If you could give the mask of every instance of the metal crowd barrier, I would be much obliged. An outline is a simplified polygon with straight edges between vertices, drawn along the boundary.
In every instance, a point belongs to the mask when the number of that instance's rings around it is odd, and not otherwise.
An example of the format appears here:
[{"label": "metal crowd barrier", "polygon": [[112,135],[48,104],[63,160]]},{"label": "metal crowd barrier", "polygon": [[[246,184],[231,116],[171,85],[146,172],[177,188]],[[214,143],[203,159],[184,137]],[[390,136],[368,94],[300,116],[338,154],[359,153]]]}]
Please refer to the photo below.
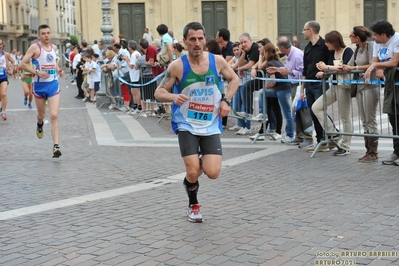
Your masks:
[{"label": "metal crowd barrier", "polygon": [[[147,74],[144,72],[146,68],[145,67],[140,69],[140,78],[138,82],[133,83],[126,79],[117,71],[109,71],[106,73],[102,72],[101,76],[101,80],[105,85],[105,95],[108,100],[102,103],[98,108],[99,109],[106,104],[111,104],[113,100],[114,100],[117,107],[123,107],[123,96],[121,87],[122,83],[128,85],[129,93],[131,87],[140,89],[140,99],[143,103],[140,105],[146,104],[145,108],[136,114],[136,119],[144,114],[151,112],[151,110],[156,111],[151,107],[159,104],[155,99],[154,94],[155,90],[164,74],[164,69],[159,68],[159,74],[155,78],[152,76],[152,72]],[[160,116],[159,123],[165,116],[169,115],[164,113]],[[108,113],[113,109],[110,109],[106,112]],[[130,99],[133,101],[133,98]]]},{"label": "metal crowd barrier", "polygon": [[[115,76],[111,70],[108,70],[106,73],[102,72],[101,77],[101,83],[105,85],[105,95],[107,99],[107,101],[105,101],[98,106],[98,109],[101,109],[104,105],[109,104],[107,105],[113,104],[112,98],[115,102],[116,106],[120,106],[122,100],[123,103],[123,97],[121,93],[121,87],[118,78],[118,76]],[[109,113],[112,109],[107,109],[109,110],[105,113]],[[116,73],[119,71],[115,71],[117,72],[113,72]]]},{"label": "metal crowd barrier", "polygon": [[[158,66],[153,66],[150,73],[149,68],[140,68],[140,78],[138,82],[132,83],[128,80],[126,80],[122,77],[118,76],[117,78],[119,82],[127,84],[129,87],[138,88],[140,89],[140,96],[141,104],[143,108],[140,112],[136,114],[136,119],[143,115],[154,114],[156,106],[158,106],[158,110],[160,110],[160,106],[171,106],[171,103],[160,103],[155,99],[154,94],[156,89],[165,73],[165,68]],[[159,115],[158,123],[164,118],[172,114],[165,112]],[[166,107],[165,109],[167,112],[169,108]],[[152,76],[156,73],[156,77]],[[154,69],[154,73],[152,72]]]},{"label": "metal crowd barrier", "polygon": [[[247,128],[259,131],[253,135],[252,145],[262,136],[265,137],[274,137],[275,135],[270,129],[270,125],[267,118],[271,115],[276,116],[276,132],[281,135],[282,121],[282,117],[277,98],[267,98],[264,90],[260,99],[259,94],[261,89],[265,90],[267,82],[265,71],[257,69],[255,78],[251,76],[251,70],[244,71],[242,76],[239,75],[240,83],[239,87],[233,99],[233,107],[229,117],[238,119],[239,120],[243,120]],[[259,103],[263,102],[263,107],[261,111],[263,118],[256,118],[260,111]],[[254,126],[252,122],[260,123],[260,126]],[[238,75],[237,69],[235,70]]]},{"label": "metal crowd barrier", "polygon": [[[399,125],[396,122],[392,129],[386,111],[384,113],[384,98],[386,86],[393,91],[393,115],[398,119],[399,102],[397,102],[399,90],[399,68],[387,70],[394,72],[395,79],[386,80],[381,80],[377,78],[369,80],[367,85],[363,77],[364,71],[351,71],[350,74],[346,73],[330,72],[325,74],[322,80],[323,96],[323,119],[324,139],[319,142],[311,156],[314,157],[319,148],[325,144],[338,147],[343,143],[351,143],[352,136],[361,137],[384,138],[399,139],[398,129]],[[351,99],[350,92],[350,88],[351,84],[358,84],[358,89],[355,97]],[[341,99],[332,104],[327,100],[330,94],[336,92],[336,99]],[[338,131],[332,127],[327,116],[331,117]],[[360,79],[354,79],[352,74],[358,74]],[[330,88],[326,91],[326,83],[330,83]]]}]

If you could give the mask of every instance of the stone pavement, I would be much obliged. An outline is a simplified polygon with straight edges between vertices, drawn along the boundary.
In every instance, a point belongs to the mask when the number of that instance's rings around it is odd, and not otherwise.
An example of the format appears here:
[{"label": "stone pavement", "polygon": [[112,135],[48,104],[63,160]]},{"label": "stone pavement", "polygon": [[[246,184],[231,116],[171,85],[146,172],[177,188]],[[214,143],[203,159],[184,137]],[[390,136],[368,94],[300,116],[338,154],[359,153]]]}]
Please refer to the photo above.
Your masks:
[{"label": "stone pavement", "polygon": [[[19,80],[10,80],[9,95],[8,122],[0,121],[0,150],[1,154],[0,189],[0,265],[239,265],[339,265],[399,265],[399,196],[398,167],[356,163],[363,151],[361,140],[355,138],[351,154],[344,157],[334,157],[331,153],[320,153],[311,159],[306,151],[269,140],[252,144],[247,138],[225,133],[223,137],[224,155],[223,170],[218,180],[200,179],[199,199],[202,205],[201,212],[206,220],[201,224],[186,222],[185,211],[188,201],[182,185],[184,170],[175,135],[170,130],[169,121],[163,120],[158,124],[156,118],[133,118],[116,111],[104,115],[105,109],[98,111],[93,105],[74,99],[77,89],[62,78],[61,83],[62,95],[60,116],[61,134],[60,143],[63,156],[58,159],[51,158],[52,146],[49,124],[45,125],[45,137],[40,141],[35,134],[35,110],[28,110],[23,104],[22,90]],[[381,140],[380,157],[388,156],[392,150],[391,140]]]}]

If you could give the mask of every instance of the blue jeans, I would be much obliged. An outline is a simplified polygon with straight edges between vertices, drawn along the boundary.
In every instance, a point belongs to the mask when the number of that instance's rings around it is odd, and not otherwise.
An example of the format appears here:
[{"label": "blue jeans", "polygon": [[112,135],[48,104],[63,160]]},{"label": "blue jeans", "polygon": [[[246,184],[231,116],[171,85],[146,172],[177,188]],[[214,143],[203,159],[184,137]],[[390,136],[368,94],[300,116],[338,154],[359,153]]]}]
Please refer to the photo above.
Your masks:
[{"label": "blue jeans", "polygon": [[252,114],[253,112],[253,107],[252,109],[253,103],[253,92],[257,90],[259,90],[264,87],[264,81],[263,81],[259,79],[253,79],[246,82],[243,87],[244,87],[241,99],[244,103],[245,109],[244,111],[248,114]]},{"label": "blue jeans", "polygon": [[294,137],[294,125],[292,116],[290,100],[291,98],[291,89],[283,90],[277,90],[277,91],[272,88],[270,89],[266,89],[266,97],[272,97],[277,98],[283,115],[286,121],[286,128],[285,126],[286,135],[291,138]]},{"label": "blue jeans", "polygon": [[[233,110],[235,113],[245,111],[244,102],[242,99],[243,99],[244,91],[244,86],[242,85],[241,84],[238,88],[238,89],[233,98],[232,105]],[[248,129],[252,128],[251,127],[251,121],[243,119],[237,119],[237,125],[241,127],[245,127]]]}]

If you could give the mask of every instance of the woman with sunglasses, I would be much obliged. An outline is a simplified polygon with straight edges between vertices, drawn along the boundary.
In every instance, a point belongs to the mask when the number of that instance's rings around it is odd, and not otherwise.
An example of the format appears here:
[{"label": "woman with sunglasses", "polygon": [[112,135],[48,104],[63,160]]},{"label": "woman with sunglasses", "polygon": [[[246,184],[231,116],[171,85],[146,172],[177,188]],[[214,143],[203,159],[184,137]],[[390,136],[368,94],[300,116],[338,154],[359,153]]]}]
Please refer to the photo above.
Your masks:
[{"label": "woman with sunglasses", "polygon": [[[378,85],[368,84],[358,84],[356,98],[359,112],[365,135],[366,134],[378,134],[378,130],[376,118],[377,106],[380,99],[380,93]],[[349,36],[353,44],[356,44],[356,49],[354,54],[348,64],[343,67],[343,71],[360,70],[366,71],[372,62],[373,45],[374,41],[367,41],[370,36],[371,38],[371,33],[365,26],[355,26]],[[378,159],[377,155],[378,143],[378,137],[364,137],[364,140],[366,149],[366,153],[363,157],[359,158],[359,162],[367,163],[376,162]],[[371,77],[372,81],[377,79],[375,71],[373,71]],[[362,73],[358,79],[364,79]]]}]

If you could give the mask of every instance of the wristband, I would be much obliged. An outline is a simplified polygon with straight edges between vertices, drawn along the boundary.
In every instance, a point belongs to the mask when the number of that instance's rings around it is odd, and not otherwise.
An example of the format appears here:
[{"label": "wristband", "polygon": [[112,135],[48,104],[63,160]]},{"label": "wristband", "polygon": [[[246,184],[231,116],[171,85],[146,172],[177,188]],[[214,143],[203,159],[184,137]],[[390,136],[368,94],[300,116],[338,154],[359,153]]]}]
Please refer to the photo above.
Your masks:
[{"label": "wristband", "polygon": [[358,66],[356,64],[356,70],[359,70]]}]

